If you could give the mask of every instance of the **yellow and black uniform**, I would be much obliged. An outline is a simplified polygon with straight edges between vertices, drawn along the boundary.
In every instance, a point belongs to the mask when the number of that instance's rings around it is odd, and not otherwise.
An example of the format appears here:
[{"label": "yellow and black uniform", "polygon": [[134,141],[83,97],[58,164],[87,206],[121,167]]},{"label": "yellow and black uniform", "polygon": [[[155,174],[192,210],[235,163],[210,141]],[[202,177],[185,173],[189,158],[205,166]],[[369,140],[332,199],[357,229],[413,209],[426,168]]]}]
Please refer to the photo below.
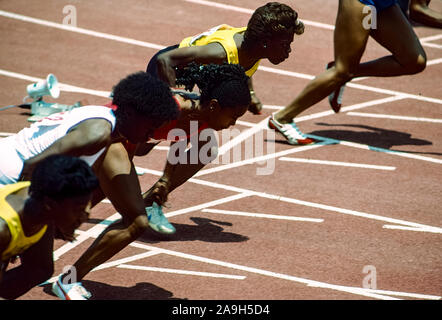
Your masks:
[{"label": "yellow and black uniform", "polygon": [[7,196],[22,189],[30,186],[30,182],[19,182],[14,184],[4,186],[0,190],[0,217],[7,223],[11,236],[11,240],[8,246],[1,256],[1,261],[6,262],[12,257],[19,255],[25,251],[31,246],[40,241],[47,229],[46,225],[39,231],[28,238],[25,234],[19,216],[16,211],[12,208],[6,200]]},{"label": "yellow and black uniform", "polygon": [[[201,46],[206,45],[212,43],[219,43],[224,49],[227,55],[227,59],[229,64],[239,64],[238,50],[234,39],[234,35],[238,33],[244,33],[247,28],[245,27],[237,28],[224,24],[215,27],[206,32],[200,34],[192,37],[188,37],[182,40],[180,44],[179,43],[179,48],[195,46]],[[250,77],[255,73],[259,65],[260,61],[259,59],[250,69],[246,70],[246,75]]]},{"label": "yellow and black uniform", "polygon": [[[231,64],[239,64],[238,49],[234,40],[234,35],[238,33],[243,33],[247,28],[245,27],[237,28],[224,24],[213,28],[208,31],[195,36],[184,38],[179,45],[174,45],[161,50],[155,54],[149,62],[147,67],[146,72],[158,77],[156,62],[159,54],[178,48],[206,45],[212,43],[219,43],[225,50],[227,57],[227,62]],[[261,60],[258,60],[250,69],[246,70],[246,75],[250,77],[255,73]]]}]

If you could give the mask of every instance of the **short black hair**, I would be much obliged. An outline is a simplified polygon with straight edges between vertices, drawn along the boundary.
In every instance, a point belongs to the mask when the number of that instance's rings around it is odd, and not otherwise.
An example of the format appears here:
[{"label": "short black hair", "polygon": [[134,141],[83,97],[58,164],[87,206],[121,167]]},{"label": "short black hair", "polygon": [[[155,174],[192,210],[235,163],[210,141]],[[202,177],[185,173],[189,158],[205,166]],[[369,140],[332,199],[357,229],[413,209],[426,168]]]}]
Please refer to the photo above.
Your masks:
[{"label": "short black hair", "polygon": [[31,179],[31,184],[29,190],[31,197],[35,199],[41,199],[46,196],[54,199],[59,200],[71,197],[86,196],[99,186],[99,182],[91,168],[83,159],[65,155],[52,155],[39,162],[33,172]]},{"label": "short black hair", "polygon": [[201,102],[203,103],[212,99],[217,99],[221,107],[233,107],[249,105],[251,101],[250,90],[249,92],[248,81],[249,77],[245,73],[244,68],[238,64],[218,64],[198,65],[193,62],[186,67],[177,70],[177,74],[176,83],[180,85],[185,85],[186,90],[192,90],[196,83],[201,93]]},{"label": "short black hair", "polygon": [[269,39],[279,35],[289,35],[293,32],[299,35],[304,32],[304,24],[298,18],[298,13],[289,6],[278,2],[268,2],[268,3],[256,9],[249,20],[247,28],[244,35],[244,42],[247,43]]},{"label": "short black hair", "polygon": [[142,116],[148,116],[157,123],[162,123],[177,119],[179,114],[179,111],[176,103],[172,96],[171,90],[165,83],[145,72],[140,71],[129,75],[123,79],[114,87],[112,103],[118,107],[115,113],[117,121],[124,121],[127,117],[127,110],[132,109]]}]

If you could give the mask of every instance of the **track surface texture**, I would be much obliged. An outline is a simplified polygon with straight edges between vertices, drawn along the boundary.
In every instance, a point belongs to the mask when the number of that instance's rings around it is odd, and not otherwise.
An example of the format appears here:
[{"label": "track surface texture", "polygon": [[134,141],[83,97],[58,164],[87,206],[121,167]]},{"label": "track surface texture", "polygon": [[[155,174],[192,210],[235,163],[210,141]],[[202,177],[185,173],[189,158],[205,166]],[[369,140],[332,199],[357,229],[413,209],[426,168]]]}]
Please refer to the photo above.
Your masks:
[{"label": "track surface texture", "polygon": [[[158,237],[149,231],[106,263],[86,276],[83,283],[96,299],[155,300],[159,299],[268,300],[441,299],[442,293],[442,30],[414,25],[428,56],[428,67],[418,75],[393,78],[371,78],[354,81],[346,87],[341,114],[334,114],[325,99],[300,115],[297,122],[303,132],[328,138],[325,142],[308,146],[290,146],[280,136],[272,136],[265,126],[268,115],[289,103],[312,78],[322,72],[326,64],[333,59],[333,29],[338,0],[289,1],[285,2],[297,10],[306,27],[304,35],[295,37],[290,58],[276,67],[265,60],[254,77],[255,91],[265,106],[261,115],[246,114],[234,125],[239,138],[220,139],[220,149],[226,156],[236,148],[243,151],[240,159],[210,164],[192,179],[170,194],[166,214],[177,229],[176,234],[166,239]],[[252,11],[268,1],[256,0],[219,0],[215,1],[165,0],[161,1],[73,0],[11,1],[1,0],[0,5],[0,36],[2,40],[0,55],[0,106],[20,104],[26,93],[26,86],[53,73],[63,85],[58,100],[44,98],[49,102],[69,104],[86,99],[89,104],[104,104],[110,101],[107,95],[118,80],[138,70],[145,70],[146,64],[159,48],[177,43],[186,36],[194,35],[224,22],[237,27],[246,25]],[[94,208],[89,221],[80,227],[79,240],[71,244],[56,241],[54,276],[76,261],[109,222],[119,218],[111,204],[104,202]],[[163,169],[169,143],[163,142],[146,157],[135,158],[136,165],[144,174],[139,176],[142,190],[149,189]],[[0,111],[0,131],[2,136],[17,132],[28,124],[29,111],[18,107]],[[19,299],[56,300],[48,286],[34,288]],[[370,39],[362,62],[383,56],[389,53]],[[262,153],[245,154],[246,139],[253,139],[263,145]],[[77,28],[70,26],[66,18],[73,10],[71,6],[75,8]],[[433,0],[433,8],[442,12],[442,0]],[[270,168],[271,174],[260,174]]]}]

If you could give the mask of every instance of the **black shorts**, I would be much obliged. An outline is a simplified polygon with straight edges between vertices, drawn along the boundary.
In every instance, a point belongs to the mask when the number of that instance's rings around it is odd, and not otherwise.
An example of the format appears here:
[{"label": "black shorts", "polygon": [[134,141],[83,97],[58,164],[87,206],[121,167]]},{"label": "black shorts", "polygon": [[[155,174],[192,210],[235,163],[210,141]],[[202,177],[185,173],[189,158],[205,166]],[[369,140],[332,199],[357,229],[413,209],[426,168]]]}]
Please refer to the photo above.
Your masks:
[{"label": "black shorts", "polygon": [[179,47],[179,45],[173,45],[160,50],[151,58],[147,66],[146,72],[158,78],[157,63],[157,59],[159,55],[165,52],[170,51]]}]

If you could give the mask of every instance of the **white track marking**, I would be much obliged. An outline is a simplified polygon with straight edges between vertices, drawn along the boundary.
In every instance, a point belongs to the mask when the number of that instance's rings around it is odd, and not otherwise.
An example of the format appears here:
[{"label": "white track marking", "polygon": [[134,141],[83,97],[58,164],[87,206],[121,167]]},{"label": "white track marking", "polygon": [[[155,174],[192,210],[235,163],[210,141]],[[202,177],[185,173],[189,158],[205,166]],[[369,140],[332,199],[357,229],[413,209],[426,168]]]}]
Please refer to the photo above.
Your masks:
[{"label": "white track marking", "polygon": [[[407,98],[405,95],[397,95],[373,100],[352,105],[340,108],[342,113],[354,110],[356,110],[377,105],[383,104],[400,100]],[[314,119],[327,116],[334,115],[334,111],[330,110],[325,111],[309,115],[294,118],[296,123],[300,122]]]},{"label": "white track marking", "polygon": [[442,49],[442,45],[432,43],[426,42],[421,42],[422,45],[425,46],[437,49]]},{"label": "white track marking", "polygon": [[[70,92],[82,93],[97,96],[109,98],[111,92],[105,91],[94,90],[75,86],[70,85],[62,83],[58,83],[61,91]],[[18,73],[0,69],[0,75],[19,79],[32,82],[37,82],[45,79],[26,75]]]},{"label": "white track marking", "polygon": [[270,105],[263,105],[263,108],[266,109],[276,110],[280,110],[284,108],[284,106]]},{"label": "white track marking", "polygon": [[130,262],[136,261],[142,259],[156,255],[161,253],[161,251],[156,250],[152,250],[147,252],[120,259],[117,260],[104,263],[93,269],[92,271],[96,271],[116,266]]},{"label": "white track marking", "polygon": [[[107,229],[107,224],[99,223],[85,232],[77,230],[80,235],[74,242],[70,242],[65,244],[56,250],[55,250],[53,255],[54,257],[54,261],[56,261],[64,254],[70,250],[76,247],[88,239],[93,236],[99,235],[106,227]],[[115,213],[105,221],[114,221],[122,217],[119,213]]]},{"label": "white track marking", "polygon": [[342,166],[350,167],[363,168],[370,169],[385,170],[392,171],[396,169],[396,167],[388,166],[377,165],[365,164],[354,163],[335,161],[329,161],[299,158],[282,157],[278,159],[282,161],[297,162],[315,164],[327,165]]},{"label": "white track marking", "polygon": [[[211,1],[199,0],[184,0],[184,1],[198,4],[203,5],[214,7],[227,10],[244,13],[249,14],[253,14],[254,10],[231,5],[224,4]],[[318,22],[301,19],[304,23],[304,24],[330,30],[334,30],[334,26],[332,25],[322,23]]]},{"label": "white track marking", "polygon": [[442,39],[442,34],[437,34],[439,35],[436,35],[420,38],[420,41],[425,42],[429,42],[437,40]]},{"label": "white track marking", "polygon": [[415,117],[403,116],[395,115],[377,114],[369,113],[351,112],[346,113],[351,116],[368,117],[386,119],[402,120],[413,121],[429,122],[438,123],[442,123],[442,119],[438,119],[419,117]]},{"label": "white track marking", "polygon": [[[150,251],[124,258],[102,264],[95,268],[91,270],[91,272],[108,268],[120,265],[125,263],[134,261],[142,259],[162,253],[160,251],[156,250],[152,250]],[[84,235],[88,238],[95,238],[99,235],[95,234],[94,235],[84,231],[77,230],[77,232],[81,235],[86,234]],[[56,281],[58,279],[59,275],[53,277],[46,281],[48,283],[52,283]]]},{"label": "white track marking", "polygon": [[427,62],[427,66],[435,65],[441,63],[442,63],[442,58],[437,58],[439,59],[428,60]]},{"label": "white track marking", "polygon": [[[435,163],[442,164],[442,159],[438,159],[425,156],[418,155],[399,151],[393,151],[389,152],[384,152],[385,154],[402,157],[425,161]],[[363,149],[372,151],[377,148],[372,149],[370,146],[353,142],[341,141],[339,144],[351,147]]]},{"label": "white track marking", "polygon": [[[184,1],[198,4],[213,7],[237,12],[244,13],[251,15],[253,14],[254,10],[226,4],[219,3],[219,2],[200,0],[182,0]],[[306,20],[301,18],[300,20],[304,22],[305,25],[320,28],[322,29],[334,31],[335,27],[334,25],[327,24],[314,21]],[[437,35],[435,36],[431,36],[419,39],[422,45],[435,48],[442,49],[442,45],[433,44],[427,42],[430,41],[439,40],[441,35]]]},{"label": "white track marking", "polygon": [[[133,39],[108,34],[61,24],[13,13],[0,10],[0,16],[16,19],[22,21],[33,23],[69,31],[81,33],[88,35],[107,39],[150,48],[157,49],[161,49],[166,46],[163,46]],[[348,83],[347,86],[363,90],[384,93],[390,95],[398,95],[405,94],[410,98],[442,104],[442,100],[438,99],[415,95],[389,90],[352,83]],[[315,76],[295,72],[287,71],[261,66],[260,65],[259,70],[281,74],[299,78],[312,80]]]},{"label": "white track marking", "polygon": [[[408,98],[435,103],[442,104],[442,100],[440,99],[411,94],[403,92],[364,85],[351,82],[349,82],[345,85],[352,88],[357,89],[379,93],[389,95],[400,96],[404,96]],[[276,69],[276,68],[260,66],[258,69],[259,70],[273,73],[292,77],[305,79],[312,80],[315,76],[295,72]]]},{"label": "white track marking", "polygon": [[[118,261],[128,260],[136,260],[161,253],[177,257],[224,267],[265,276],[301,283],[310,287],[322,288],[364,296],[384,300],[396,300],[393,296],[400,296],[424,299],[436,300],[440,300],[442,297],[433,295],[420,294],[394,291],[376,290],[356,287],[337,285],[284,274],[274,272],[256,268],[235,264],[219,260],[212,259],[170,250],[156,247],[140,243],[136,241],[128,245],[133,247],[148,250],[148,252],[136,255],[131,257],[121,259]],[[108,263],[107,267],[114,266],[110,264],[120,265],[116,260]],[[47,281],[48,282],[56,281],[57,277],[54,277]],[[159,270],[151,270],[155,272]],[[99,270],[98,268],[93,269],[95,270]],[[92,237],[98,237],[96,235]]]},{"label": "white track marking", "polygon": [[222,171],[242,166],[256,163],[265,161],[286,155],[306,151],[312,149],[318,148],[324,146],[324,144],[314,144],[312,145],[308,145],[296,147],[285,150],[275,153],[265,155],[244,160],[235,162],[228,164],[217,166],[213,168],[201,170],[193,176],[200,176]]},{"label": "white track marking", "polygon": [[201,276],[206,277],[221,278],[237,280],[242,280],[246,279],[246,276],[242,276],[225,274],[214,273],[194,271],[176,269],[164,268],[152,267],[142,266],[128,265],[122,264],[117,266],[118,268],[122,268],[136,270],[140,270],[154,272],[172,273],[175,274],[188,275]]},{"label": "white track marking", "polygon": [[300,217],[288,216],[268,214],[259,213],[255,213],[239,211],[224,210],[216,209],[203,209],[202,212],[205,212],[219,214],[229,215],[244,216],[258,218],[274,219],[281,220],[298,221],[309,222],[313,222],[320,223],[324,221],[324,219],[310,218]]},{"label": "white track marking", "polygon": [[251,196],[251,193],[247,192],[246,192],[239,194],[230,196],[212,201],[208,202],[198,205],[178,210],[170,212],[164,215],[167,217],[171,217],[191,212],[202,210],[202,209],[226,203],[233,201]]},{"label": "white track marking", "polygon": [[411,231],[423,232],[436,233],[442,234],[442,228],[432,227],[420,227],[418,228],[414,227],[410,227],[394,225],[384,225],[383,228],[388,229],[400,230]]},{"label": "white track marking", "polygon": [[[190,178],[188,182],[224,190],[235,192],[249,196],[256,196],[268,199],[306,206],[333,212],[379,221],[383,221],[397,225],[402,225],[417,228],[427,228],[435,231],[437,230],[442,231],[442,228],[422,224],[399,219],[391,218],[383,216],[361,212],[355,210],[351,210],[328,205],[321,204],[277,195],[261,192],[251,190],[227,185],[194,178]],[[162,172],[148,169],[144,169],[148,173],[158,176],[162,176]],[[199,206],[194,206],[192,208],[196,208]],[[182,211],[186,213],[191,211]],[[200,209],[190,210],[193,211]]]},{"label": "white track marking", "polygon": [[165,249],[163,249],[135,242],[130,245],[139,248],[143,248],[147,250],[160,250],[162,253],[178,257],[220,266],[266,276],[272,277],[304,284],[310,287],[324,288],[348,293],[380,299],[395,300],[393,297],[385,295],[388,291],[391,295],[413,297],[417,296],[422,299],[431,299],[438,300],[442,298],[439,296],[402,292],[367,289],[363,288],[330,284],[328,283],[288,275],[251,267],[244,266],[227,262],[198,256]]},{"label": "white track marking", "polygon": [[1,16],[18,20],[25,22],[32,23],[44,26],[63,30],[86,35],[105,39],[139,46],[159,50],[164,48],[164,46],[143,41],[136,40],[124,37],[109,34],[95,31],[87,29],[62,24],[40,19],[0,10],[0,16]]},{"label": "white track marking", "polygon": [[265,119],[261,121],[253,127],[242,132],[240,134],[221,146],[218,150],[218,157],[222,156],[223,155],[232,148],[256,133],[260,131],[267,126],[267,122],[268,120],[266,117]]}]

